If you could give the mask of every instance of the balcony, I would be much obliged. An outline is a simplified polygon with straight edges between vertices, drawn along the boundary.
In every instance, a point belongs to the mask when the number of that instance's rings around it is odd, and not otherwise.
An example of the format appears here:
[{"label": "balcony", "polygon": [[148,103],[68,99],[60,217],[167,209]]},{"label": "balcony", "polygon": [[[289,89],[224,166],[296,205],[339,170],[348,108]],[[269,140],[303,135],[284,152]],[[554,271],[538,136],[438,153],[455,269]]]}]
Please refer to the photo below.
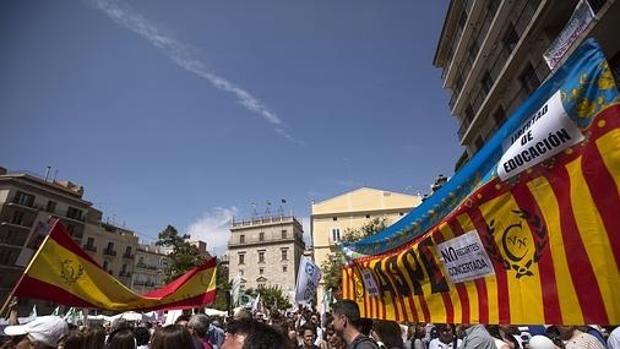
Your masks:
[{"label": "balcony", "polygon": [[104,251],[104,255],[108,256],[112,256],[113,257],[117,255],[117,252],[116,251],[112,249],[106,248]]},{"label": "balcony", "polygon": [[121,271],[120,273],[119,271],[119,276],[122,277],[130,278],[131,276],[131,272],[125,271]]},{"label": "balcony", "polygon": [[125,252],[122,257],[128,259],[134,259],[135,257],[135,255],[127,252]]},{"label": "balcony", "polygon": [[94,252],[98,251],[97,250],[96,246],[87,244],[84,244],[83,246],[84,250]]}]

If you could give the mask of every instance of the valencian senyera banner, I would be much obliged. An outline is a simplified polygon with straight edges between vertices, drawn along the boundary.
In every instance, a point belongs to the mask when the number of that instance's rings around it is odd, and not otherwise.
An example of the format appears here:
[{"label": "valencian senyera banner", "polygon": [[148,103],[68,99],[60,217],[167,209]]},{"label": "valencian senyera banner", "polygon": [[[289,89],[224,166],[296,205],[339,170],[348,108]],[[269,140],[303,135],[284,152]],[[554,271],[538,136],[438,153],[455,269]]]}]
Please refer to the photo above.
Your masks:
[{"label": "valencian senyera banner", "polygon": [[620,102],[612,74],[601,50],[593,39],[585,41],[558,70],[525,101],[477,154],[441,189],[402,219],[379,234],[341,247],[350,260],[343,270],[343,297],[357,301],[364,317],[405,322],[514,324],[620,324],[620,273],[618,267],[620,260]]}]

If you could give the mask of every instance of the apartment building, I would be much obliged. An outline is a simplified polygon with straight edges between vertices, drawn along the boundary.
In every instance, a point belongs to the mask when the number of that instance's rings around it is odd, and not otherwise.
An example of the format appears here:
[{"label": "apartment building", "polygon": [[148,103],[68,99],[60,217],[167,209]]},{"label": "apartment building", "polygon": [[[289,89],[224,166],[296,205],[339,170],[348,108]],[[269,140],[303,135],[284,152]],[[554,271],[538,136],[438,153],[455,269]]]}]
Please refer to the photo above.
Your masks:
[{"label": "apartment building", "polygon": [[[504,121],[561,63],[551,68],[542,57],[567,24],[578,4],[578,0],[452,0],[446,15],[433,62],[435,66],[442,69],[443,88],[451,90],[450,111],[459,121],[458,137],[460,142],[466,149],[456,166],[456,170],[477,152]],[[573,38],[571,49],[566,52],[562,61],[587,37],[595,37],[602,46],[615,73],[620,72],[620,43],[617,39],[617,24],[620,19],[620,9],[617,0],[589,0],[584,2],[592,16],[592,20],[585,31]]]}]

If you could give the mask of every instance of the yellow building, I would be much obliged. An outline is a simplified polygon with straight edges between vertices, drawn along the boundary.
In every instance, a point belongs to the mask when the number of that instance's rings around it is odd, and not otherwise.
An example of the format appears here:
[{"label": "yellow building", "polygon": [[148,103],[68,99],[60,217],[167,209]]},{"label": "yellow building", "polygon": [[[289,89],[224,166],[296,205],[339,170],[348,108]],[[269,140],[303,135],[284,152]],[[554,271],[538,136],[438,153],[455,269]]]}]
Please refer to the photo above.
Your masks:
[{"label": "yellow building", "polygon": [[[312,204],[311,211],[311,235],[313,246],[315,263],[320,266],[327,260],[328,256],[336,247],[336,242],[341,239],[348,230],[359,228],[371,220],[378,217],[387,219],[385,224],[389,225],[395,222],[421,203],[421,197],[418,196],[364,187]],[[324,291],[322,283],[317,291],[318,302],[322,299]]]}]

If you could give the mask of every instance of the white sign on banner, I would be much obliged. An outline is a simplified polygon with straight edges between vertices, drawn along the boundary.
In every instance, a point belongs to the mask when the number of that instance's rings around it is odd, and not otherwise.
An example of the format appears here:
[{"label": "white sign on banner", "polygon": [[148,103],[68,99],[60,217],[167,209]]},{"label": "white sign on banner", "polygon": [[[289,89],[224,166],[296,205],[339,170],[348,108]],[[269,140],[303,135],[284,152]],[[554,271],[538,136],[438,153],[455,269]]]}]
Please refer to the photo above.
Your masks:
[{"label": "white sign on banner", "polygon": [[306,303],[314,297],[320,280],[322,275],[320,269],[310,260],[302,256],[300,260],[299,270],[297,279],[295,301],[302,304]]},{"label": "white sign on banner", "polygon": [[367,294],[371,296],[379,296],[379,290],[376,281],[373,276],[371,271],[366,269],[362,269],[361,272],[364,285]]},{"label": "white sign on banner", "polygon": [[49,214],[43,213],[39,213],[36,218],[33,227],[28,236],[26,245],[21,250],[19,255],[14,264],[17,266],[24,267],[30,262],[30,260],[45,238],[48,234],[50,228],[48,222],[47,224]]},{"label": "white sign on banner", "polygon": [[504,141],[504,147],[505,151],[500,160],[497,167],[498,175],[503,181],[559,153],[569,147],[582,141],[584,137],[578,127],[568,116],[561,101],[560,91],[558,91],[535,113],[522,124],[520,128]]},{"label": "white sign on banner", "polygon": [[457,237],[446,241],[437,245],[440,259],[443,263],[446,273],[451,279],[453,283],[458,283],[476,279],[487,276],[494,275],[494,270],[493,265],[482,243],[476,230],[474,230]]}]

